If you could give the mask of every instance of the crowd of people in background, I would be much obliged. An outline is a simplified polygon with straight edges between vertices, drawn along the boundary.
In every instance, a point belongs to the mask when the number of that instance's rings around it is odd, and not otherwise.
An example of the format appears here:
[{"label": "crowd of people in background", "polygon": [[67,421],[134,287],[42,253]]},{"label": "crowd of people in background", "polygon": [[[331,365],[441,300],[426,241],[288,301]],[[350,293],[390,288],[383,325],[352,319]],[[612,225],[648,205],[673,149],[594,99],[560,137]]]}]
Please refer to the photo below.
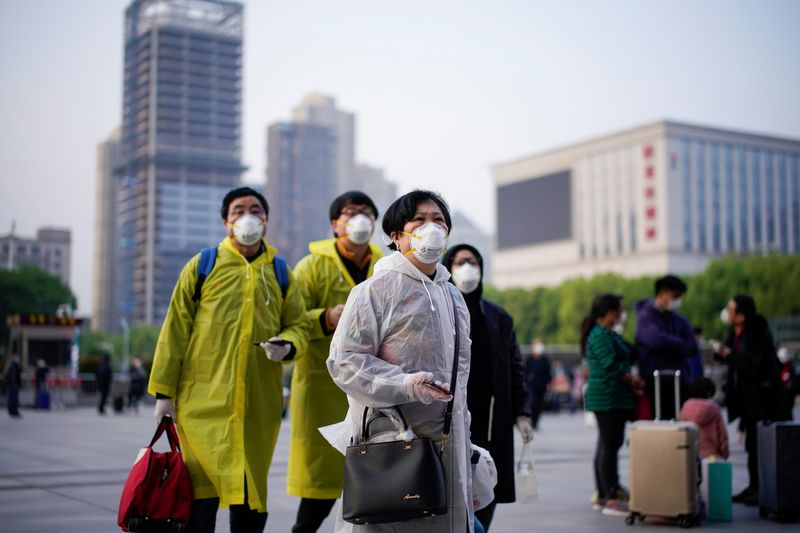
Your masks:
[{"label": "crowd of people in background", "polygon": [[[738,421],[748,456],[749,483],[733,500],[751,505],[758,501],[757,424],[764,420],[789,420],[800,383],[789,347],[776,346],[768,326],[750,295],[734,294],[719,314],[728,331],[724,341],[709,340],[679,312],[688,286],[672,274],[656,280],[652,297],[633,304],[637,327],[631,344],[621,336],[628,309],[621,295],[600,293],[591,303],[580,329],[580,358],[568,360],[556,351],[549,353],[542,339],[532,339],[529,356],[522,354],[511,315],[483,295],[484,262],[481,251],[466,243],[447,243],[452,226],[448,204],[434,192],[415,190],[396,200],[383,216],[382,228],[392,253],[384,257],[372,240],[380,212],[367,194],[353,190],[334,199],[328,212],[332,238],[309,244],[309,254],[291,269],[265,240],[270,208],[262,195],[247,186],[228,192],[219,211],[228,236],[216,247],[205,250],[182,268],[160,336],[149,376],[140,358],[133,358],[127,373],[127,407],[137,413],[146,391],[156,397],[155,418],[176,420],[194,492],[190,532],[213,531],[218,507],[230,506],[231,532],[262,532],[267,520],[266,479],[283,414],[283,366],[294,365],[291,383],[291,440],[286,492],[300,498],[293,533],[317,531],[342,493],[344,458],[319,432],[319,428],[347,421],[356,436],[365,416],[388,415],[388,408],[399,406],[416,435],[439,439],[442,428],[442,404],[453,401],[452,433],[444,445],[449,516],[428,518],[424,524],[393,524],[393,531],[489,531],[498,504],[514,502],[515,427],[524,443],[533,441],[544,411],[591,411],[597,426],[597,441],[591,471],[596,485],[590,505],[606,514],[627,514],[628,491],[619,478],[618,458],[628,420],[660,418],[695,422],[700,430],[700,457],[729,457],[730,447],[716,383],[706,375],[700,348],[710,346],[716,364],[727,367],[722,390],[728,423]],[[473,445],[488,450],[497,466],[494,502],[475,510],[468,496]],[[11,357],[3,373],[9,416],[19,417],[19,391],[22,383],[19,357]],[[105,355],[96,370],[99,415],[105,414],[113,383],[110,357]],[[374,526],[346,524],[338,507],[336,531],[378,531]],[[40,363],[35,374],[37,392],[46,389],[47,367]],[[677,386],[656,387],[655,373],[678,377]],[[449,383],[451,363],[456,365],[456,382]]]}]

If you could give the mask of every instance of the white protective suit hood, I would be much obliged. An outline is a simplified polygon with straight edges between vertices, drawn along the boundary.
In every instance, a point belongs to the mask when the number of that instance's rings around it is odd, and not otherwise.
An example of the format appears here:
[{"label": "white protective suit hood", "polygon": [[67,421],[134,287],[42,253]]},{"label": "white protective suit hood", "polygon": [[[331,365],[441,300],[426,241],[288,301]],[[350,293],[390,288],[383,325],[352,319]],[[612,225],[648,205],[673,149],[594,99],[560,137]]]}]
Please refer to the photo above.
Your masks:
[{"label": "white protective suit hood", "polygon": [[427,405],[415,400],[405,384],[405,376],[421,371],[431,372],[435,381],[450,382],[454,349],[453,297],[455,301],[460,340],[457,385],[449,384],[455,395],[451,432],[443,457],[447,475],[449,510],[445,515],[412,521],[358,526],[342,521],[341,502],[338,506],[335,532],[394,532],[435,533],[472,531],[473,519],[471,489],[471,450],[469,436],[469,415],[466,405],[466,390],[470,361],[469,313],[460,291],[448,281],[450,276],[446,268],[438,263],[433,281],[418,269],[398,251],[376,262],[373,276],[355,287],[350,294],[332,340],[327,366],[334,381],[348,396],[350,407],[347,418],[351,425],[353,436],[358,435],[364,407],[378,409],[399,405],[414,434],[440,441],[445,403],[437,401]]}]

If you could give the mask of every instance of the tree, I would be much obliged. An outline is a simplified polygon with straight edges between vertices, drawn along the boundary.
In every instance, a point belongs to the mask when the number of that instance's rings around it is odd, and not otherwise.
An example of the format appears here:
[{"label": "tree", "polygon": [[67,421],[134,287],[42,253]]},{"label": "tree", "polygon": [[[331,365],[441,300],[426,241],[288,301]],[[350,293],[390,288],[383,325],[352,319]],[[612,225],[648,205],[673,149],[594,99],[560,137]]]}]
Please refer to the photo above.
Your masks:
[{"label": "tree", "polygon": [[26,265],[14,270],[0,270],[0,345],[7,345],[9,337],[9,330],[6,324],[6,319],[9,315],[18,314],[43,314],[54,315],[60,305],[68,303],[73,309],[77,307],[77,300],[68,286],[64,284],[60,278],[36,267]]}]

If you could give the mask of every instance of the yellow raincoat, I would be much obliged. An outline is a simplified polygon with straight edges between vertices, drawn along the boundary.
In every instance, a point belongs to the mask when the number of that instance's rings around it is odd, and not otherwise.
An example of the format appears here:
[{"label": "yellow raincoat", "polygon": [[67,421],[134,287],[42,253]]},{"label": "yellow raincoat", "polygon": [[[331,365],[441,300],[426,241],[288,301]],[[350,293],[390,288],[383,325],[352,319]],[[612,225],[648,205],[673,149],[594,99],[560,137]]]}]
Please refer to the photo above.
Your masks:
[{"label": "yellow raincoat", "polygon": [[282,392],[282,365],[268,360],[262,348],[252,344],[278,335],[294,344],[299,356],[305,349],[309,332],[303,299],[290,270],[287,295],[284,302],[272,262],[277,251],[265,243],[266,251],[250,264],[226,238],[219,246],[215,266],[204,283],[200,303],[193,302],[199,254],[189,261],[180,274],[157,344],[148,389],[151,394],[161,393],[174,399],[183,455],[190,474],[195,499],[219,497],[222,507],[244,503],[246,475],[249,507],[260,512],[266,512],[267,475],[281,422]]},{"label": "yellow raincoat", "polygon": [[[332,335],[325,335],[319,318],[328,309],[344,303],[355,284],[336,250],[336,238],[310,243],[309,248],[311,254],[300,260],[294,269],[297,282],[304,297],[311,334],[308,348],[295,366],[293,374],[290,405],[291,421],[291,443],[288,466],[287,491],[290,495],[316,499],[335,499],[340,497],[343,483],[344,457],[324,439],[317,428],[343,421],[348,409],[347,396],[331,379],[326,366]],[[382,256],[378,247],[370,245],[372,254],[367,277],[372,275],[374,264]]]}]

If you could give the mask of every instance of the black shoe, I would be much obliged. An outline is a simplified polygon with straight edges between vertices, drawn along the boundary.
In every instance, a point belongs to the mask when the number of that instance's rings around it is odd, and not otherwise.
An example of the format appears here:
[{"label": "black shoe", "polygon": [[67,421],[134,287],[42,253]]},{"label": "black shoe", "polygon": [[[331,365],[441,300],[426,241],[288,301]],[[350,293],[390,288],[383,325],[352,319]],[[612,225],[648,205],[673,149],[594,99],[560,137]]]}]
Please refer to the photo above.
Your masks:
[{"label": "black shoe", "polygon": [[732,501],[735,503],[744,503],[755,497],[757,505],[758,494],[756,490],[750,487],[748,487],[732,497]]}]

